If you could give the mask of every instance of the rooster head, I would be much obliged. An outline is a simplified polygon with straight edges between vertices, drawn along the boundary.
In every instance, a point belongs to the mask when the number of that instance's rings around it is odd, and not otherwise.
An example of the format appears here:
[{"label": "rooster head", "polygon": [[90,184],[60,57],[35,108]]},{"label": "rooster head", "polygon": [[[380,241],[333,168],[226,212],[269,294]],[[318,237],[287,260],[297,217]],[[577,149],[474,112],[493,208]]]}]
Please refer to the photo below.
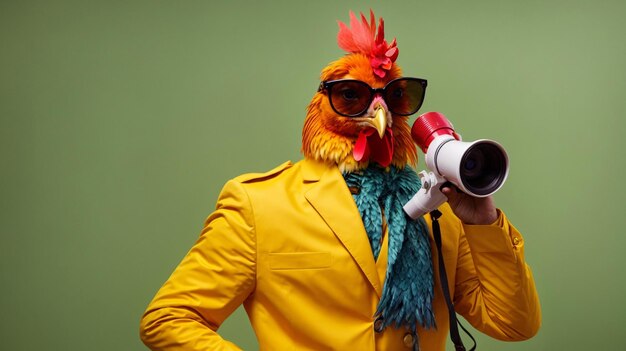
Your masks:
[{"label": "rooster head", "polygon": [[324,68],[321,74],[321,83],[308,108],[303,130],[302,151],[305,157],[339,166],[342,172],[357,171],[366,167],[372,162],[384,167],[391,165],[402,168],[408,164],[415,165],[417,161],[416,148],[411,138],[408,122],[408,115],[415,113],[421,104],[426,86],[426,80],[414,78],[403,78],[400,67],[395,63],[398,53],[395,38],[390,45],[384,38],[384,23],[381,17],[377,28],[374,14],[370,10],[370,22],[362,13],[359,21],[351,11],[350,27],[339,21],[338,45],[349,53]]}]

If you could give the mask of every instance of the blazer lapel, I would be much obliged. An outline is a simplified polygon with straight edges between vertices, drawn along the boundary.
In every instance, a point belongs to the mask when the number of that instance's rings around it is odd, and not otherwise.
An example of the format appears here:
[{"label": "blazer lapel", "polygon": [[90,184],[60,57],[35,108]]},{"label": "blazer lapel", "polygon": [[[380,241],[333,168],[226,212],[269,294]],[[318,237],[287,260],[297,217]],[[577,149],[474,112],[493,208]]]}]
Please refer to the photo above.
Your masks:
[{"label": "blazer lapel", "polygon": [[382,287],[366,232],[359,214],[358,210],[341,174],[337,167],[331,167],[306,159],[303,169],[304,182],[316,182],[305,194],[306,199],[316,210],[339,239],[354,259],[380,298],[382,292]]}]

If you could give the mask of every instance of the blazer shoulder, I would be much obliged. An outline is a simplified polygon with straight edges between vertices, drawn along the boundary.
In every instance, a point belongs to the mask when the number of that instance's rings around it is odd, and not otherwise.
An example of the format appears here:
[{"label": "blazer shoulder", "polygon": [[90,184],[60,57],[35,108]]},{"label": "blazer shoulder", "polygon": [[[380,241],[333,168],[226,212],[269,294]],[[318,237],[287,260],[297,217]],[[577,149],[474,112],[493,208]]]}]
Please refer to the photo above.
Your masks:
[{"label": "blazer shoulder", "polygon": [[279,175],[285,171],[293,167],[293,163],[291,161],[287,161],[282,164],[266,172],[260,173],[251,173],[243,174],[238,176],[233,179],[235,182],[244,183],[244,184],[249,183],[253,183],[267,180],[275,177]]}]

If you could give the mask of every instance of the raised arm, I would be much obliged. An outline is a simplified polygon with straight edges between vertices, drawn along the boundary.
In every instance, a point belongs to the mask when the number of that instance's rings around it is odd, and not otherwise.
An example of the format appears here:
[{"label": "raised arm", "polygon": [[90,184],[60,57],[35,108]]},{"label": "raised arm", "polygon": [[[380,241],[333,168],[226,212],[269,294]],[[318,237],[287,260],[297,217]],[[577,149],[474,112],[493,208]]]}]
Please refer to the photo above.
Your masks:
[{"label": "raised arm", "polygon": [[497,219],[492,225],[463,225],[464,233],[460,239],[454,299],[456,311],[462,315],[477,329],[490,336],[500,340],[515,341],[528,339],[536,334],[541,324],[541,314],[539,301],[531,271],[524,259],[524,241],[521,234],[511,225],[504,214],[499,211]]}]

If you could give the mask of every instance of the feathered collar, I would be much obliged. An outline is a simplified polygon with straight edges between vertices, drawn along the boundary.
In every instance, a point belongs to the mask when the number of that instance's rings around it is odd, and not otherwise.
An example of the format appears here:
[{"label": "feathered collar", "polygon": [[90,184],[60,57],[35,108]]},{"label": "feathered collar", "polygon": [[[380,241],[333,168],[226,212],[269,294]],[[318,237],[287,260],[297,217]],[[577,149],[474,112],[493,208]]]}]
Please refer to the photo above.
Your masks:
[{"label": "feathered collar", "polygon": [[433,273],[428,228],[423,218],[412,220],[404,212],[402,207],[421,187],[420,179],[411,167],[397,168],[393,166],[385,168],[373,165],[359,172],[344,173],[344,178],[353,195],[369,239],[374,257],[377,258],[380,253],[384,226],[388,231],[388,260],[385,281],[381,298],[375,315],[383,318],[384,327],[392,324],[396,327],[405,326],[414,330],[418,324],[425,328],[435,327],[435,321],[432,308],[433,292]]}]

